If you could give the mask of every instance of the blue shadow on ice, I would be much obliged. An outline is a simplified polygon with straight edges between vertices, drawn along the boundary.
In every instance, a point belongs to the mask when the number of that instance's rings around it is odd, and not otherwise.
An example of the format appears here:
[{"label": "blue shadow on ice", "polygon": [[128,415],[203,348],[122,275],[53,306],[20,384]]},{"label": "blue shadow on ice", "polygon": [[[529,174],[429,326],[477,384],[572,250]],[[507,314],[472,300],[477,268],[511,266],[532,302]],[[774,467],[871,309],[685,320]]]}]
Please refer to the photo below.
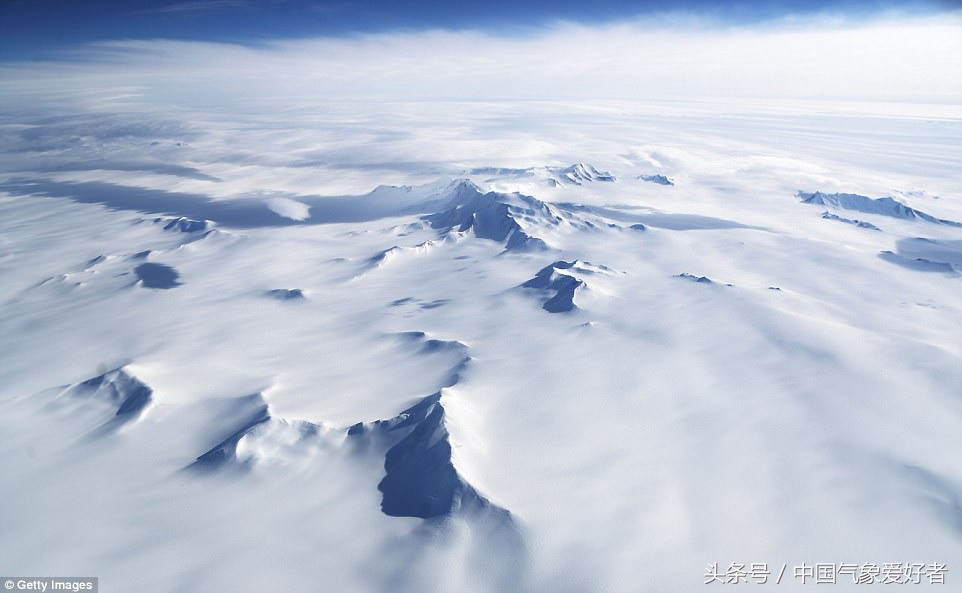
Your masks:
[{"label": "blue shadow on ice", "polygon": [[411,205],[374,192],[363,196],[286,196],[310,207],[310,215],[302,220],[295,220],[282,216],[270,208],[265,197],[243,197],[215,200],[203,194],[175,192],[98,182],[62,182],[44,179],[16,179],[0,184],[0,191],[20,196],[34,195],[55,198],[65,198],[79,203],[100,204],[114,210],[130,210],[153,214],[166,214],[200,221],[209,220],[226,227],[241,228],[252,228],[349,222],[363,222],[411,212]]}]

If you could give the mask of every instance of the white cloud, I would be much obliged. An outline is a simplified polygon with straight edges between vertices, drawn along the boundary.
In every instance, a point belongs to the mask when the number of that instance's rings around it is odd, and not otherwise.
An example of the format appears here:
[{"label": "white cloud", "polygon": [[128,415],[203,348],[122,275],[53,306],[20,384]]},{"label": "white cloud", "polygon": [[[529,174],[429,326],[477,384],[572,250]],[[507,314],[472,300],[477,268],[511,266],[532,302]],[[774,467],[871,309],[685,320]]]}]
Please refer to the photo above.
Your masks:
[{"label": "white cloud", "polygon": [[280,216],[297,221],[306,220],[310,215],[310,206],[293,199],[282,197],[274,197],[268,199],[266,203],[269,208]]},{"label": "white cloud", "polygon": [[215,43],[161,40],[113,41],[79,48],[59,61],[0,65],[0,98],[8,105],[25,101],[82,102],[88,106],[154,104],[204,107],[257,105],[266,100],[275,108],[326,100],[488,100],[517,99],[544,100],[622,99],[626,100],[731,98],[737,100],[809,99],[941,103],[962,102],[962,17],[944,16],[937,18],[905,18],[855,25],[816,21],[790,27],[716,28],[693,26],[686,30],[662,23],[639,22],[602,26],[559,24],[525,36],[503,36],[478,32],[433,31],[277,41],[254,47]]}]

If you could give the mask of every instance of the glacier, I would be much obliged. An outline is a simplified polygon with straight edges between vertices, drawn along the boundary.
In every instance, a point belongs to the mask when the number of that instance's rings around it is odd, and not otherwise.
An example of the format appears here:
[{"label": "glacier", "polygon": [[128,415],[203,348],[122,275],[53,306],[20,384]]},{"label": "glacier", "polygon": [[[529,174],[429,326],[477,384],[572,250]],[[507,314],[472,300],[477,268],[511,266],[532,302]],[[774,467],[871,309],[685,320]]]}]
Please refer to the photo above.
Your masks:
[{"label": "glacier", "polygon": [[[4,111],[0,163],[0,520],[0,573],[95,574],[104,591],[346,590],[368,592],[684,592],[703,588],[706,563],[765,562],[771,567],[822,562],[949,562],[962,556],[959,386],[962,382],[962,148],[962,114],[825,116],[826,105],[720,114],[703,104],[513,104],[401,102],[386,116],[381,103],[315,105],[268,113],[143,110],[136,116],[97,108],[78,116]],[[840,578],[837,591],[865,588]],[[792,577],[781,589],[803,589]]]}]

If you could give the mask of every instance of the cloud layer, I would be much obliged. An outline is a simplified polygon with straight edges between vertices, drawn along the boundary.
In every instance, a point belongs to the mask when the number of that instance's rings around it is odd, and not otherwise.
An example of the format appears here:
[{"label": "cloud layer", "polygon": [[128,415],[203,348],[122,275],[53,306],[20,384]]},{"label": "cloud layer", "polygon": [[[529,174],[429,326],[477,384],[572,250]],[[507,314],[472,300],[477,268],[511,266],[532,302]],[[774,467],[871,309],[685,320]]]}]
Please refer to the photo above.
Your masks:
[{"label": "cloud layer", "polygon": [[962,16],[891,20],[855,25],[816,20],[793,26],[718,29],[689,21],[687,29],[675,24],[643,22],[603,26],[561,24],[519,37],[467,31],[436,31],[377,34],[353,37],[286,40],[255,46],[161,40],[123,40],[84,46],[51,61],[0,65],[0,98],[7,109],[25,102],[82,103],[92,107],[145,104],[200,108],[258,106],[265,101],[277,108],[318,100],[570,100],[615,99],[635,100],[733,98],[737,100],[807,99],[940,103],[959,103],[962,98]]}]

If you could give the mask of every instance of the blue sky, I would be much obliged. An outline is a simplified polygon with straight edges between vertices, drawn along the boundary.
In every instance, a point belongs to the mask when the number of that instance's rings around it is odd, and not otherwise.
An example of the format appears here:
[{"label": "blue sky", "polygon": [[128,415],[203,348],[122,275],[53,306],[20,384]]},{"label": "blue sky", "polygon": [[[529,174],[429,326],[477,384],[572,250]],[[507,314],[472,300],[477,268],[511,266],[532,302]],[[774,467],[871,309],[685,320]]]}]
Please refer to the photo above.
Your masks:
[{"label": "blue sky", "polygon": [[672,0],[473,0],[440,2],[432,0],[395,1],[389,0],[131,0],[123,2],[100,0],[0,0],[0,59],[34,58],[82,43],[119,39],[175,39],[248,43],[295,37],[336,36],[386,31],[442,28],[458,30],[469,29],[514,34],[561,20],[589,24],[600,24],[637,17],[676,13],[692,14],[722,24],[758,23],[826,12],[856,20],[891,11],[928,14],[960,8],[962,0],[913,0],[898,2],[890,0],[744,0],[740,1]]}]

